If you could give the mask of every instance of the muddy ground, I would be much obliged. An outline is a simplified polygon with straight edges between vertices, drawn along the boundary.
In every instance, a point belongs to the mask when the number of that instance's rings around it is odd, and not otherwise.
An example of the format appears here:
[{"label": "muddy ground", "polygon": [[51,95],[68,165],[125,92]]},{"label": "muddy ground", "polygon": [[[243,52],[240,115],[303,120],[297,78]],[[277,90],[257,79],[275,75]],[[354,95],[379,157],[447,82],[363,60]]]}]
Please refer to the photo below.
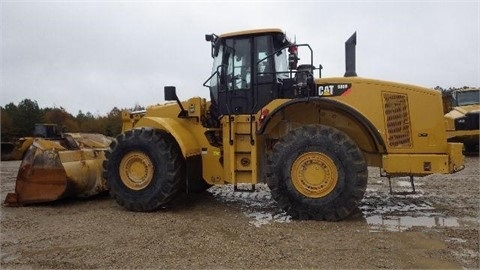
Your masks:
[{"label": "muddy ground", "polygon": [[[389,195],[388,180],[379,176],[378,169],[370,169],[369,185],[365,197],[356,214],[343,222],[295,221],[278,210],[266,187],[260,184],[256,193],[237,193],[229,186],[212,188],[203,194],[179,198],[171,208],[152,213],[135,213],[124,210],[106,195],[89,199],[64,201],[28,207],[13,208],[1,206],[1,268],[61,268],[65,269],[88,268],[319,268],[480,268],[479,243],[480,174],[479,157],[466,157],[466,170],[452,175],[436,175],[415,179],[417,195]],[[13,189],[19,161],[1,162],[1,200]],[[395,191],[409,190],[409,178],[401,178],[393,181]]]}]

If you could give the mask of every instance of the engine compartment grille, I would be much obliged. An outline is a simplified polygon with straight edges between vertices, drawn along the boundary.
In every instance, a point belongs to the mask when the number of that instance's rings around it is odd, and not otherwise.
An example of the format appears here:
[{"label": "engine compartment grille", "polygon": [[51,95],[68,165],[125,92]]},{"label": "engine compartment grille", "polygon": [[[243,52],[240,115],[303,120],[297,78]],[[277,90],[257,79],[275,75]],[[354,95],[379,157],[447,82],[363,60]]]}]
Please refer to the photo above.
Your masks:
[{"label": "engine compartment grille", "polygon": [[411,135],[411,129],[409,112],[408,107],[408,99],[407,95],[395,93],[388,92],[384,92],[383,95],[386,131],[387,131],[387,142],[390,147],[401,148],[406,148],[412,146]]}]

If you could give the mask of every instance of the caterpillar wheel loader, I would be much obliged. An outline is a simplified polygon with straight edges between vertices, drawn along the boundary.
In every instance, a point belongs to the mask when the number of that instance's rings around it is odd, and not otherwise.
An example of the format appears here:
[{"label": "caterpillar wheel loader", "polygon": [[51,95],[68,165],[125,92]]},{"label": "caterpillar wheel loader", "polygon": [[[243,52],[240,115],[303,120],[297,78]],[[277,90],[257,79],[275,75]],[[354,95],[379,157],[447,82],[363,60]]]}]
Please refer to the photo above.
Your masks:
[{"label": "caterpillar wheel loader", "polygon": [[[153,211],[166,204],[183,191],[191,192],[202,191],[213,185],[233,184],[236,190],[254,190],[257,183],[266,182],[279,206],[294,218],[336,221],[346,218],[356,208],[366,189],[368,175],[367,166],[381,167],[386,176],[423,176],[436,173],[453,173],[463,168],[462,143],[448,143],[443,120],[441,93],[432,90],[411,85],[357,77],[355,69],[356,33],[346,43],[346,72],[344,77],[324,78],[314,76],[315,70],[321,70],[313,65],[313,52],[309,44],[296,44],[290,41],[280,29],[258,29],[220,35],[206,34],[206,40],[211,43],[212,73],[203,85],[209,88],[211,101],[196,96],[182,102],[177,98],[175,86],[165,86],[165,100],[173,102],[162,105],[149,106],[144,112],[123,112],[123,131],[111,144],[105,154],[104,173],[111,196],[122,206],[131,211]],[[299,48],[306,54],[307,62],[299,66]]]}]

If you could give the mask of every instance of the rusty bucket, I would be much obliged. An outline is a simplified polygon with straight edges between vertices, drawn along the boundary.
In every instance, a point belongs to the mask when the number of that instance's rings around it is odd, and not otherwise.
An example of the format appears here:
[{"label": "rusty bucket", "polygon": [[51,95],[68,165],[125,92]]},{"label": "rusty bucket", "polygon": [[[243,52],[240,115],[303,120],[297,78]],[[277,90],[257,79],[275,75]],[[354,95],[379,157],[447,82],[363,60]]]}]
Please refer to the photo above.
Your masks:
[{"label": "rusty bucket", "polygon": [[105,151],[108,147],[112,139],[101,134],[79,133],[65,133],[61,139],[43,139],[39,138],[35,139],[22,160],[18,173],[16,181],[15,193],[9,193],[6,198],[4,204],[11,206],[17,206],[42,202],[47,202],[69,197],[86,197],[98,194],[106,190],[106,185],[105,180],[102,176],[102,164],[105,158]]}]

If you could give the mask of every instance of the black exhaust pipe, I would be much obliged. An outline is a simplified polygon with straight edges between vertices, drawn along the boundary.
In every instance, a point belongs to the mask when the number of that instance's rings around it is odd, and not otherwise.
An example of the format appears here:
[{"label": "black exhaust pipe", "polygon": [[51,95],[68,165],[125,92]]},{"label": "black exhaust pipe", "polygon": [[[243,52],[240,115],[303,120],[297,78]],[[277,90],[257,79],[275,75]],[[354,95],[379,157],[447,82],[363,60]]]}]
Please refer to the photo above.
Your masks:
[{"label": "black exhaust pipe", "polygon": [[345,43],[345,51],[346,67],[346,71],[344,77],[353,77],[357,76],[356,71],[356,31]]}]

